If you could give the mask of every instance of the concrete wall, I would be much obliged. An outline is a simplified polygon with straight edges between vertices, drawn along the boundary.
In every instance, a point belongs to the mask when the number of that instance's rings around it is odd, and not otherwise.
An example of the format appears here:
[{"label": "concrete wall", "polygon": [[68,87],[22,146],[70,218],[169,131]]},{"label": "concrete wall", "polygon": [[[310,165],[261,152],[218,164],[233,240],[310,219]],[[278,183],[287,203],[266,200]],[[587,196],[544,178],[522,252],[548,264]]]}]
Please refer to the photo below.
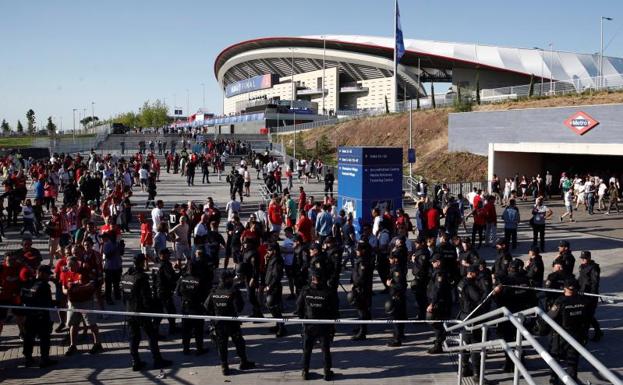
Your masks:
[{"label": "concrete wall", "polygon": [[537,153],[507,152],[502,152],[494,151],[493,167],[490,172],[489,179],[491,181],[493,174],[497,174],[502,180],[507,177],[512,177],[517,173],[520,175],[532,176],[542,172],[543,164],[543,154]]},{"label": "concrete wall", "polygon": [[[465,151],[488,156],[488,143],[528,143],[532,142],[551,143],[623,143],[623,104],[606,105],[529,109],[485,112],[453,113],[449,116],[448,138],[449,142],[448,147],[449,151]],[[571,130],[563,122],[577,111],[582,111],[601,123],[581,136]]]}]

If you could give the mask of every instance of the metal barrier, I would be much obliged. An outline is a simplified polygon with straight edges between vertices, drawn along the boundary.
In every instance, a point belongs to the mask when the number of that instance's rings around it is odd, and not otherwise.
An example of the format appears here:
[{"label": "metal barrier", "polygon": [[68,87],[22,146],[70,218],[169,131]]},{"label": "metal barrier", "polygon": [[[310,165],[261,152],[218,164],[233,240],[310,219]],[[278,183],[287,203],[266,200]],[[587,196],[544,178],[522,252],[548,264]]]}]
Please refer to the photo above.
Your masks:
[{"label": "metal barrier", "polygon": [[[536,307],[512,314],[505,306],[489,312],[480,316],[462,321],[454,325],[444,323],[444,327],[447,332],[459,332],[458,346],[448,346],[448,338],[444,344],[444,352],[459,352],[458,367],[458,385],[462,383],[462,355],[474,351],[481,351],[479,384],[483,385],[486,362],[487,351],[493,349],[503,349],[515,365],[513,380],[514,385],[518,385],[520,372],[528,384],[534,385],[535,381],[521,361],[522,349],[527,346],[534,348],[544,361],[554,372],[564,384],[571,385],[577,384],[538,341],[523,325],[524,319],[529,316],[535,316],[546,323],[562,338],[596,369],[603,378],[613,384],[622,385],[621,380],[540,308]],[[515,342],[507,342],[501,339],[487,340],[487,331],[489,327],[495,326],[504,322],[511,322],[517,330]],[[464,334],[478,329],[482,329],[482,341],[478,343],[464,344]]]}]

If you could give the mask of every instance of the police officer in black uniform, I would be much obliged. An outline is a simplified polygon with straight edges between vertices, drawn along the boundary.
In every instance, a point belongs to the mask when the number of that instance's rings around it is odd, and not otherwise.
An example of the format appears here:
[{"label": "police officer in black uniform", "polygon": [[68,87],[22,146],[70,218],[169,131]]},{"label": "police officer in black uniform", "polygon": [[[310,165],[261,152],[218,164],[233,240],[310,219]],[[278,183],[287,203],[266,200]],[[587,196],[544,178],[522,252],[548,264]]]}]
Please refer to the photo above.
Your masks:
[{"label": "police officer in black uniform", "polygon": [[[518,259],[514,259],[509,265],[507,275],[502,277],[495,288],[496,301],[499,307],[506,307],[510,312],[515,313],[526,309],[536,305],[536,297],[533,291],[528,289],[529,285],[529,281],[523,268],[524,264],[522,260]],[[497,329],[498,336],[508,342],[513,341],[516,336],[516,328],[508,321],[498,324]],[[506,356],[504,372],[513,372],[513,362],[507,354]],[[525,287],[525,289],[517,287]]]},{"label": "police officer in black uniform", "polygon": [[[372,319],[371,308],[374,265],[369,244],[366,242],[358,241],[355,251],[355,260],[351,275],[352,290],[347,296],[348,302],[358,310],[359,319],[368,320]],[[367,333],[367,325],[361,324],[356,330],[355,334],[351,339],[357,341],[366,339]]]},{"label": "police officer in black uniform", "polygon": [[[126,311],[131,312],[149,312],[153,310],[153,299],[148,276],[145,272],[146,258],[144,254],[137,254],[134,258],[134,266],[129,269],[124,275],[121,280],[123,298],[126,305]],[[152,320],[146,317],[134,316],[127,317],[127,324],[129,328],[130,347],[130,351],[132,358],[132,370],[139,371],[145,367],[145,362],[141,361],[138,353],[141,337],[141,328],[147,336],[154,363],[154,368],[159,369],[170,366],[172,361],[164,359],[161,356],[158,344],[158,336],[157,331]]]},{"label": "police officer in black uniform", "polygon": [[530,286],[533,287],[542,287],[544,278],[544,265],[542,257],[540,254],[540,249],[536,246],[532,245],[529,250],[529,259],[525,268],[527,277],[528,277]]},{"label": "police officer in black uniform", "polygon": [[[265,258],[265,273],[263,277],[263,285],[265,289],[266,299],[266,304],[273,318],[282,318],[282,310],[283,306],[282,299],[282,292],[283,288],[281,283],[284,273],[284,261],[280,252],[279,245],[275,243],[268,243]],[[286,335],[287,331],[283,323],[277,323],[276,326],[270,328],[270,331],[276,333],[276,337],[282,337]]]},{"label": "police officer in black uniform", "polygon": [[251,239],[246,239],[243,244],[242,251],[242,261],[239,266],[239,273],[245,284],[249,303],[252,305],[252,310],[251,317],[261,318],[263,316],[257,294],[257,290],[260,284],[260,260],[258,252]]},{"label": "police officer in black uniform", "polygon": [[[586,301],[585,297],[578,295],[579,283],[573,278],[569,278],[564,285],[564,295],[560,296],[554,303],[548,313],[549,316],[561,326],[575,339],[582,344],[585,345],[587,341],[590,317],[590,306]],[[554,331],[552,331],[550,351],[551,355],[565,367],[569,375],[577,382],[577,372],[579,357],[579,353],[561,337]],[[560,384],[562,383],[552,370],[550,377],[550,384]]]},{"label": "police officer in black uniform", "polygon": [[[457,287],[460,310],[457,318],[464,320],[470,313],[472,318],[480,315],[484,313],[482,305],[479,309],[478,307],[488,293],[485,293],[482,286],[478,283],[477,278],[479,271],[478,265],[472,265],[467,268],[466,275],[459,283]],[[474,376],[475,382],[479,378],[480,360],[480,353],[472,350],[471,354],[462,353],[461,357],[462,361],[462,377]],[[468,344],[481,342],[482,334],[480,328],[470,332],[466,332],[463,337],[463,341]],[[471,368],[469,363],[471,357]]]},{"label": "police officer in black uniform", "polygon": [[[218,316],[237,317],[239,313],[244,307],[244,301],[240,292],[234,285],[234,273],[228,270],[226,270],[221,273],[219,284],[209,295],[204,304],[208,314]],[[237,353],[240,359],[240,370],[247,370],[255,367],[255,363],[247,359],[245,342],[241,332],[240,322],[234,321],[213,321],[215,331],[217,348],[223,375],[229,375],[230,373],[227,354],[229,337],[231,338],[235,345]]]},{"label": "police officer in black uniform", "polygon": [[322,249],[322,245],[316,242],[310,245],[309,249],[309,253],[310,263],[308,271],[309,271],[309,282],[311,282],[312,269],[315,269],[315,273],[319,275],[325,286],[327,286],[327,282],[328,282],[332,272],[332,267],[330,264],[325,252]]},{"label": "police officer in black uniform", "polygon": [[[562,265],[562,260],[558,259],[553,261],[553,272],[548,275],[545,280],[544,287],[548,289],[561,290],[563,289],[565,281],[575,276],[569,275],[563,270]],[[548,311],[560,294],[556,292],[547,292],[541,298],[544,303],[545,310]]]},{"label": "police officer in black uniform", "polygon": [[[178,281],[176,289],[177,295],[181,297],[182,307],[182,314],[202,315],[204,312],[203,304],[206,298],[209,288],[207,284],[207,278],[205,274],[201,274],[199,262],[190,262],[185,272]],[[190,343],[191,335],[195,336],[196,355],[202,355],[208,350],[204,348],[204,319],[184,319],[181,320],[182,326],[182,338],[183,354],[190,355]]]},{"label": "police officer in black uniform", "polygon": [[565,240],[561,240],[558,247],[559,255],[555,258],[554,262],[560,262],[562,269],[568,276],[572,276],[574,268],[575,263],[575,259],[571,251],[569,242]]},{"label": "police officer in black uniform", "polygon": [[310,261],[309,250],[308,245],[304,244],[301,236],[297,234],[293,236],[294,248],[294,261],[293,265],[294,277],[294,283],[297,294],[300,294],[301,290],[308,284],[308,280],[309,272],[308,272]]},{"label": "police officer in black uniform", "polygon": [[[328,288],[322,274],[313,264],[310,270],[310,284],[303,289],[297,301],[297,308],[295,314],[304,319],[335,319],[339,318],[338,304],[336,296],[334,291]],[[303,328],[303,367],[302,376],[304,380],[309,380],[309,368],[312,350],[316,341],[320,340],[324,363],[324,380],[329,381],[333,378],[331,353],[330,352],[330,346],[335,330],[334,325],[316,324],[305,324]]]},{"label": "police officer in black uniform", "polygon": [[[40,354],[41,358],[39,363],[39,367],[43,368],[51,366],[57,363],[49,358],[50,343],[50,339],[53,323],[50,317],[49,311],[39,310],[24,310],[24,329],[23,338],[24,343],[23,350],[26,368],[32,366],[36,363],[32,356],[35,339],[39,337]],[[24,305],[30,307],[52,307],[53,304],[49,282],[51,271],[49,265],[40,265],[37,270],[37,274],[35,279],[26,283],[21,291],[21,298]]]},{"label": "police officer in black uniform", "polygon": [[493,280],[495,283],[499,283],[508,273],[509,267],[513,259],[512,255],[508,249],[508,245],[506,240],[503,238],[501,238],[496,241],[496,245],[497,257],[492,268]]},{"label": "police officer in black uniform", "polygon": [[[402,254],[400,249],[395,249],[390,252],[389,258],[390,270],[389,277],[386,284],[389,288],[389,298],[385,305],[386,311],[394,320],[407,320],[406,297],[406,271],[401,264],[400,259],[405,258]],[[393,338],[387,345],[391,347],[397,347],[401,346],[404,335],[404,324],[400,324],[394,323]]]},{"label": "police officer in black uniform", "polygon": [[329,235],[325,240],[323,245],[328,265],[328,271],[327,273],[328,277],[327,286],[337,292],[339,285],[339,283],[342,265],[342,249],[338,245],[334,237]]},{"label": "police officer in black uniform", "polygon": [[[431,277],[427,287],[428,306],[426,310],[427,314],[427,319],[432,320],[442,320],[450,318],[452,303],[452,288],[448,274],[441,268],[442,258],[440,254],[436,253],[431,258],[432,270]],[[429,354],[437,354],[443,352],[442,344],[445,339],[446,335],[442,322],[437,322],[432,324],[435,336],[434,345],[428,351]]]},{"label": "police officer in black uniform", "polygon": [[427,291],[427,287],[430,280],[431,268],[430,257],[431,259],[430,253],[426,245],[425,239],[422,237],[418,237],[415,241],[415,250],[411,257],[412,264],[412,273],[414,278],[411,285],[411,290],[413,291],[417,307],[418,320],[426,320],[426,309],[428,305]]},{"label": "police officer in black uniform", "polygon": [[[592,256],[590,251],[586,250],[581,252],[580,258],[579,277],[579,290],[583,293],[599,294],[600,274],[600,266],[592,260]],[[586,296],[585,298],[589,306],[590,324],[595,331],[592,341],[598,341],[603,337],[603,333],[597,320],[595,314],[598,302],[598,297]]]},{"label": "police officer in black uniform", "polygon": [[[155,308],[150,310],[163,311],[168,314],[176,314],[177,312],[173,298],[173,296],[179,277],[170,260],[171,251],[167,248],[160,251],[159,256],[160,262],[158,266],[152,269],[152,276],[153,292]],[[173,335],[178,331],[175,323],[175,318],[169,318],[169,335]],[[157,330],[163,318],[155,318],[155,325]]]}]

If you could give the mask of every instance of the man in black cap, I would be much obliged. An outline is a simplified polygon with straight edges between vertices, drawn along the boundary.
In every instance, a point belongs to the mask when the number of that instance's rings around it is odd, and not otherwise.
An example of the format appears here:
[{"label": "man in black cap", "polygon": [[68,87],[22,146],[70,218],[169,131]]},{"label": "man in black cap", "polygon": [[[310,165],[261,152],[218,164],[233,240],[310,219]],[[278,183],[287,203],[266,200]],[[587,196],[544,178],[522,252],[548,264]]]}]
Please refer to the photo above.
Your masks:
[{"label": "man in black cap", "polygon": [[[586,344],[588,333],[590,316],[588,303],[583,296],[578,295],[579,283],[573,278],[569,278],[564,285],[564,295],[560,296],[554,303],[548,313],[549,316],[562,327],[575,339],[583,345]],[[579,359],[579,353],[563,338],[554,331],[552,331],[550,354],[564,366],[573,380],[577,382],[577,371]],[[550,384],[563,384],[552,370],[550,377]]]},{"label": "man in black cap", "polygon": [[[390,270],[387,285],[389,288],[389,297],[385,307],[386,312],[395,320],[407,320],[406,297],[406,271],[401,265],[400,259],[402,258],[401,253],[399,249],[393,249],[389,256]],[[404,335],[404,324],[398,324],[394,323],[393,338],[387,345],[391,347],[397,347],[401,346]]]},{"label": "man in black cap", "polygon": [[426,320],[426,309],[428,305],[427,290],[427,286],[430,280],[431,268],[430,257],[431,259],[430,253],[426,245],[425,239],[422,237],[418,237],[415,242],[415,250],[411,257],[411,260],[413,264],[412,271],[414,278],[411,285],[411,290],[413,291],[418,309],[418,320]]},{"label": "man in black cap", "polygon": [[513,258],[509,251],[507,241],[503,238],[497,239],[496,245],[497,257],[494,263],[492,271],[493,275],[493,281],[497,283],[503,279],[507,275],[510,263],[512,262]]},{"label": "man in black cap", "polygon": [[[436,253],[431,257],[432,271],[430,280],[427,287],[427,295],[429,304],[426,309],[427,315],[427,319],[432,320],[440,320],[449,319],[452,305],[452,287],[448,275],[441,267],[441,255]],[[435,336],[434,345],[428,351],[429,354],[437,354],[443,352],[442,345],[446,335],[442,322],[434,322],[432,326]]]},{"label": "man in black cap", "polygon": [[[35,339],[39,337],[40,354],[41,358],[39,363],[39,367],[44,368],[56,364],[57,362],[49,358],[50,342],[50,338],[52,330],[52,322],[50,316],[49,311],[39,310],[25,310],[24,313],[25,318],[24,323],[23,342],[24,340],[23,352],[25,359],[25,367],[33,366],[35,362],[32,356]],[[27,282],[21,291],[21,298],[24,305],[30,307],[52,307],[52,300],[49,280],[51,273],[50,265],[40,265],[37,269],[36,279]]]},{"label": "man in black cap", "polygon": [[[219,285],[209,295],[204,304],[208,314],[218,316],[237,317],[239,313],[244,307],[244,301],[240,292],[234,285],[234,273],[228,270],[226,270],[221,273]],[[227,345],[230,337],[235,345],[237,353],[240,359],[240,370],[245,370],[255,368],[255,363],[247,359],[245,341],[241,332],[240,322],[235,321],[213,321],[215,329],[217,347],[223,375],[230,375],[227,354],[228,349]]]},{"label": "man in black cap", "polygon": [[[307,319],[337,319],[339,316],[338,303],[334,291],[328,288],[321,272],[312,264],[310,271],[310,284],[303,289],[297,301],[297,308],[295,312],[300,318]],[[331,324],[305,324],[303,328],[303,367],[302,376],[304,380],[309,380],[309,369],[312,350],[316,341],[320,340],[324,364],[324,379],[328,381],[332,380],[334,374],[332,371],[332,360],[330,350],[330,346],[335,330],[335,326]]]},{"label": "man in black cap", "polygon": [[[465,319],[470,313],[472,318],[480,315],[484,313],[482,305],[475,313],[474,311],[481,303],[487,294],[483,290],[482,286],[478,284],[476,279],[480,268],[476,265],[471,265],[466,270],[466,275],[459,283],[457,289],[459,297],[459,304],[460,310],[458,316],[459,319]],[[474,376],[474,382],[478,381],[480,365],[480,353],[472,350],[471,354],[461,353],[462,365],[462,377]],[[463,338],[465,343],[469,344],[481,342],[482,334],[480,328],[470,332],[466,332]],[[471,368],[469,363],[471,357]]]},{"label": "man in black cap", "polygon": [[[121,279],[122,291],[123,298],[126,305],[126,311],[131,312],[149,312],[153,310],[153,299],[148,276],[145,272],[146,258],[144,254],[137,254],[134,258],[134,264]],[[134,316],[127,317],[127,322],[129,329],[130,347],[130,351],[132,358],[132,370],[139,371],[145,367],[145,362],[141,361],[138,350],[141,338],[141,329],[144,331],[148,338],[150,348],[154,362],[154,368],[159,369],[170,366],[172,361],[164,359],[161,356],[158,344],[158,334],[151,319],[146,317]]]},{"label": "man in black cap", "polygon": [[[579,290],[583,293],[599,294],[600,276],[600,266],[592,260],[592,256],[590,251],[586,250],[581,252],[580,258],[579,277]],[[603,333],[595,316],[596,309],[598,302],[598,297],[586,296],[586,300],[588,304],[588,308],[590,319],[590,325],[594,328],[595,332],[593,337],[593,341],[598,341],[603,337]]]},{"label": "man in black cap", "polygon": [[525,268],[529,283],[531,287],[543,287],[544,271],[544,265],[543,260],[538,247],[533,245],[529,250],[529,259],[526,267]]},{"label": "man in black cap", "polygon": [[[574,278],[574,275],[570,275],[563,271],[562,266],[562,262],[559,258],[553,261],[553,272],[549,274],[546,278],[544,283],[544,287],[548,289],[562,290],[564,286],[564,282],[571,278]],[[542,299],[544,302],[544,306],[546,311],[548,311],[560,294],[555,292],[547,292]]]},{"label": "man in black cap", "polygon": [[257,294],[260,282],[260,257],[252,239],[246,238],[243,244],[242,251],[242,261],[239,266],[239,273],[246,286],[248,300],[252,307],[251,317],[261,318],[263,316]]},{"label": "man in black cap", "polygon": [[[181,297],[182,307],[182,314],[200,315],[204,314],[203,302],[209,289],[207,275],[202,273],[199,262],[190,262],[187,269],[178,281],[176,289],[177,295]],[[196,354],[198,356],[203,354],[208,350],[204,348],[204,319],[182,319],[182,335],[183,355],[190,355],[190,343],[191,335],[194,335],[195,340]]]},{"label": "man in black cap", "polygon": [[[262,284],[264,288],[266,296],[266,304],[273,318],[282,318],[282,286],[281,282],[283,277],[284,269],[284,262],[279,247],[277,243],[272,242],[268,244],[265,256],[265,272]],[[276,333],[276,337],[282,337],[286,335],[287,331],[283,323],[277,323],[276,326],[270,328],[270,331]]]},{"label": "man in black cap", "polygon": [[322,248],[321,244],[315,242],[310,245],[309,250],[309,256],[310,260],[309,269],[309,281],[311,281],[311,277],[312,269],[315,269],[316,273],[320,276],[326,286],[329,277],[330,269],[329,262],[327,257]]},{"label": "man in black cap", "polygon": [[300,234],[293,235],[294,256],[293,271],[294,279],[294,283],[297,295],[301,292],[302,288],[307,285],[309,276],[309,265],[311,260],[308,246],[304,243]]},{"label": "man in black cap", "polygon": [[[513,259],[508,267],[508,274],[504,276],[498,281],[494,291],[495,299],[499,307],[506,307],[510,312],[515,313],[526,309],[536,305],[536,298],[533,291],[527,289],[529,286],[529,281],[523,268],[524,264],[522,260],[518,259]],[[498,324],[497,329],[497,335],[501,338],[508,342],[513,341],[516,335],[516,328],[509,321]],[[504,372],[513,372],[513,362],[507,354],[506,356]]]},{"label": "man in black cap", "polygon": [[567,275],[572,276],[575,262],[575,258],[571,252],[569,242],[565,240],[560,240],[558,248],[559,254],[554,260],[554,262],[560,262],[562,269]]},{"label": "man in black cap", "polygon": [[[348,302],[356,308],[359,315],[359,319],[368,320],[372,318],[371,310],[373,277],[374,266],[371,255],[370,247],[367,242],[359,241],[355,249],[355,261],[351,274],[352,290],[347,296]],[[352,339],[356,341],[365,340],[367,335],[367,325],[361,323]]]},{"label": "man in black cap", "polygon": [[323,245],[324,249],[328,262],[328,270],[327,274],[328,278],[327,286],[332,289],[337,293],[341,271],[342,265],[342,251],[338,244],[333,236],[328,236],[325,240]]},{"label": "man in black cap", "polygon": [[[159,257],[160,262],[158,266],[152,269],[152,280],[155,309],[150,309],[150,311],[163,311],[169,314],[176,314],[177,312],[173,298],[173,296],[179,277],[170,260],[171,251],[167,248],[160,250]],[[169,337],[178,331],[175,322],[175,318],[168,318],[169,328]],[[156,318],[154,321],[157,330],[163,318]]]}]

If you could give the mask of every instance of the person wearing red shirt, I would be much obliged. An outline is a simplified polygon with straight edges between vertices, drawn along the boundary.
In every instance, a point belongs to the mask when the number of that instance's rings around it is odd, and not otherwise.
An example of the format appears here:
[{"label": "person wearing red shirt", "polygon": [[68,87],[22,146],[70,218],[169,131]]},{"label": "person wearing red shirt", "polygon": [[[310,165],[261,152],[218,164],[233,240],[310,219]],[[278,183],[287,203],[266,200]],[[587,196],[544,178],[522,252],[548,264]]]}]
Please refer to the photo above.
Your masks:
[{"label": "person wearing red shirt", "polygon": [[427,237],[438,237],[439,221],[440,217],[438,209],[433,206],[426,211],[426,221]]},{"label": "person wearing red shirt", "polygon": [[488,196],[485,203],[483,207],[485,214],[485,242],[486,246],[493,245],[491,246],[495,247],[496,238],[497,234],[497,216],[495,206],[495,196]]},{"label": "person wearing red shirt", "polygon": [[[0,304],[5,305],[21,305],[20,292],[22,283],[20,280],[20,276],[22,276],[22,270],[29,270],[18,261],[18,257],[13,253],[9,252],[5,254],[4,262],[0,268],[0,286],[2,289],[0,292]],[[12,313],[15,317],[16,324],[18,325],[20,332],[23,330],[23,325],[24,317],[19,311],[11,310]],[[0,308],[0,334],[1,334],[5,320],[8,314],[8,309]]]},{"label": "person wearing red shirt", "polygon": [[300,209],[304,208],[307,200],[307,197],[305,192],[303,186],[300,186],[299,189],[299,199],[298,203],[299,209]]},{"label": "person wearing red shirt", "polygon": [[154,254],[153,253],[153,233],[151,224],[147,221],[143,213],[139,214],[140,228],[140,242],[141,252],[149,259],[147,260],[153,261]]},{"label": "person wearing red shirt", "polygon": [[[55,284],[56,289],[56,293],[55,297],[57,301],[60,308],[66,308],[67,302],[67,296],[63,294],[62,287],[63,286],[62,279],[64,272],[68,272],[69,270],[67,266],[68,259],[66,253],[61,254],[59,253],[56,260],[54,267],[54,276],[53,281]],[[66,323],[67,319],[66,316],[66,312],[62,312],[58,312],[60,322],[58,327],[55,330],[56,334],[64,331],[66,327]]]},{"label": "person wearing red shirt", "polygon": [[301,236],[303,243],[310,243],[313,239],[314,225],[307,215],[305,210],[301,209],[299,212],[299,218],[296,224],[296,229],[299,235]]},{"label": "person wearing red shirt", "polygon": [[271,231],[279,233],[283,222],[283,215],[282,211],[283,211],[282,207],[277,200],[277,196],[275,194],[269,205],[268,212],[269,221],[271,225]]},{"label": "person wearing red shirt", "polygon": [[23,265],[29,267],[34,274],[42,261],[42,257],[40,251],[32,246],[33,241],[29,238],[25,238],[22,242],[22,249],[17,251],[18,261]]}]

